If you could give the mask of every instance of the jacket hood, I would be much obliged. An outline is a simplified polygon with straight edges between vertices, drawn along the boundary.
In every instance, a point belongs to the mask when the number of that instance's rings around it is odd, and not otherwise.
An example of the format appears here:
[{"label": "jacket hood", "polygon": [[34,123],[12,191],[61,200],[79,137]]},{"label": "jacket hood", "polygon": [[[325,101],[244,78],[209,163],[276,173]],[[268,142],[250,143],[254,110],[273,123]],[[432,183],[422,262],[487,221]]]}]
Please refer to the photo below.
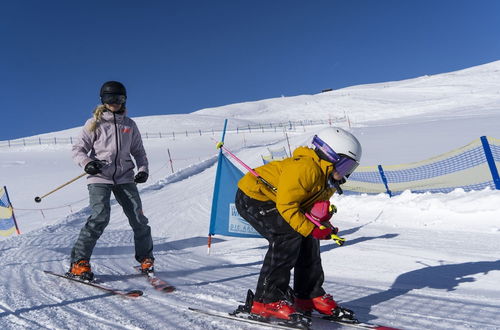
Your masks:
[{"label": "jacket hood", "polygon": [[303,146],[296,148],[293,152],[293,156],[294,158],[299,157],[308,157],[313,159],[320,167],[325,174],[329,174],[329,172],[331,172],[333,168],[333,164],[320,158],[316,152],[312,149],[308,147]]}]

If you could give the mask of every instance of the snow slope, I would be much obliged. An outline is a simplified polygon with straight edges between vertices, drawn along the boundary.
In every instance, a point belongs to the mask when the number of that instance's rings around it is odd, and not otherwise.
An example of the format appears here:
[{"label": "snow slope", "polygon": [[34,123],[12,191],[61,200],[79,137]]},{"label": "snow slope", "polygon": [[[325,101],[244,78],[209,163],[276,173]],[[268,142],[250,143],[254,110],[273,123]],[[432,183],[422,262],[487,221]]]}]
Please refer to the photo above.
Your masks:
[{"label": "snow slope", "polygon": [[[140,187],[145,211],[153,230],[157,273],[177,286],[179,291],[169,294],[157,293],[133,271],[133,235],[119,206],[113,204],[111,222],[96,246],[91,263],[100,280],[120,289],[143,289],[146,295],[137,299],[124,299],[44,274],[43,268],[63,273],[68,267],[70,249],[89,212],[85,180],[80,180],[47,197],[39,205],[33,202],[34,197],[45,193],[82,172],[70,159],[70,145],[48,145],[0,149],[0,183],[8,187],[23,235],[0,239],[0,277],[0,327],[7,329],[187,329],[251,329],[255,326],[202,316],[188,311],[187,306],[204,307],[230,311],[244,298],[247,289],[254,289],[266,247],[265,240],[215,236],[211,255],[207,256],[206,242],[217,154],[214,145],[219,136],[202,135],[171,139],[153,139],[144,141],[150,161],[151,179]],[[500,192],[488,190],[467,193],[457,190],[449,194],[404,194],[391,198],[385,195],[333,196],[332,201],[340,210],[333,220],[347,240],[346,246],[339,247],[330,242],[322,242],[322,256],[325,273],[325,288],[343,305],[355,310],[360,319],[406,329],[500,329]],[[452,73],[401,81],[352,87],[323,94],[272,99],[198,111],[193,114],[136,118],[142,131],[205,129],[221,130],[225,116],[233,124],[281,121],[288,118],[299,120],[341,115],[346,111],[354,124],[353,131],[364,145],[363,165],[404,163],[421,160],[461,146],[482,135],[499,138],[500,108],[500,61]],[[251,166],[261,165],[260,155],[267,153],[267,147],[286,146],[283,132],[227,134],[225,145]],[[305,143],[318,127],[306,126],[305,130],[288,131],[292,148]],[[76,128],[48,134],[63,137],[74,135]],[[167,147],[175,160],[173,175],[168,161]],[[316,323],[314,329],[328,329],[330,324]]]}]

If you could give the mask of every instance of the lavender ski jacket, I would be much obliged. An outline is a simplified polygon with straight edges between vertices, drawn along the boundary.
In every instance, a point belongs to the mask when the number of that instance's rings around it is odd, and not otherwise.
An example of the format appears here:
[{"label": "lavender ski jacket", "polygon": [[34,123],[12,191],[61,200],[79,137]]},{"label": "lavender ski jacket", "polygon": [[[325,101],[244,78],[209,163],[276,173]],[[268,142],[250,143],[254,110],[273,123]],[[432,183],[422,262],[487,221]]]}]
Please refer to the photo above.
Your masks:
[{"label": "lavender ski jacket", "polygon": [[110,111],[104,111],[95,131],[90,131],[91,123],[96,120],[91,117],[86,123],[72,148],[72,152],[73,160],[80,166],[85,167],[88,162],[95,160],[102,160],[107,163],[102,169],[102,173],[87,176],[88,183],[96,183],[119,184],[134,182],[134,171],[135,166],[131,156],[135,159],[139,171],[143,171],[148,173],[148,161],[140,133],[136,124],[133,120],[127,117],[125,113],[117,114]]}]

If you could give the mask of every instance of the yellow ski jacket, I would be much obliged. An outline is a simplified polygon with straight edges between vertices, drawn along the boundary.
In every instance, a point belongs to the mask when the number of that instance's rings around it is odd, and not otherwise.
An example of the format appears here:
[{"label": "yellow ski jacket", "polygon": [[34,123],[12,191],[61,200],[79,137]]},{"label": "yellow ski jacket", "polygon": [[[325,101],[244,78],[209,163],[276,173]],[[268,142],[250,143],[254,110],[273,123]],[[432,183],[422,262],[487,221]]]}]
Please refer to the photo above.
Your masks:
[{"label": "yellow ski jacket", "polygon": [[336,190],[328,187],[327,180],[328,176],[334,169],[332,164],[319,158],[313,149],[306,147],[298,147],[293,153],[292,157],[279,161],[274,161],[254,169],[261,177],[278,189],[275,193],[249,172],[238,182],[238,186],[247,196],[260,201],[274,201],[278,211],[294,230],[306,237],[311,233],[315,225],[305,217],[304,212],[308,212],[314,203],[319,200],[329,200]]}]

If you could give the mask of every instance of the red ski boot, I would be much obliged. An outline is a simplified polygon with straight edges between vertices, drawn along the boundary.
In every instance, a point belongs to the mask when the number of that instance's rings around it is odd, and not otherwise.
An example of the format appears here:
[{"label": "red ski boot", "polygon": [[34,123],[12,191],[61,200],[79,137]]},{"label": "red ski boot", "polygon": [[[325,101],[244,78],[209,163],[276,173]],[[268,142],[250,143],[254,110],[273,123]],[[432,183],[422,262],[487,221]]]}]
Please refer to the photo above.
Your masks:
[{"label": "red ski boot", "polygon": [[255,301],[253,302],[251,310],[251,314],[255,314],[261,316],[265,318],[276,318],[288,320],[292,318],[291,314],[297,314],[297,312],[293,306],[288,302],[284,300],[268,303],[263,303]]},{"label": "red ski boot", "polygon": [[294,305],[297,311],[305,313],[307,315],[311,315],[312,311],[315,310],[321,314],[326,315],[324,318],[340,321],[339,320],[355,323],[359,321],[355,318],[354,312],[346,308],[338,306],[332,296],[328,294],[324,294],[323,296],[319,296],[311,299],[305,299],[295,298]]},{"label": "red ski boot", "polygon": [[285,325],[291,327],[303,329],[308,329],[311,325],[311,319],[296,311],[292,304],[286,300],[282,300],[270,303],[263,303],[254,300],[254,295],[252,291],[248,289],[246,300],[244,305],[239,305],[237,309],[229,315],[249,319],[270,324]]},{"label": "red ski boot", "polygon": [[326,295],[316,297],[311,299],[305,299],[295,298],[294,306],[298,311],[305,312],[311,312],[315,310],[322,314],[327,315],[333,315],[338,306],[332,296],[328,294],[324,294]]}]

